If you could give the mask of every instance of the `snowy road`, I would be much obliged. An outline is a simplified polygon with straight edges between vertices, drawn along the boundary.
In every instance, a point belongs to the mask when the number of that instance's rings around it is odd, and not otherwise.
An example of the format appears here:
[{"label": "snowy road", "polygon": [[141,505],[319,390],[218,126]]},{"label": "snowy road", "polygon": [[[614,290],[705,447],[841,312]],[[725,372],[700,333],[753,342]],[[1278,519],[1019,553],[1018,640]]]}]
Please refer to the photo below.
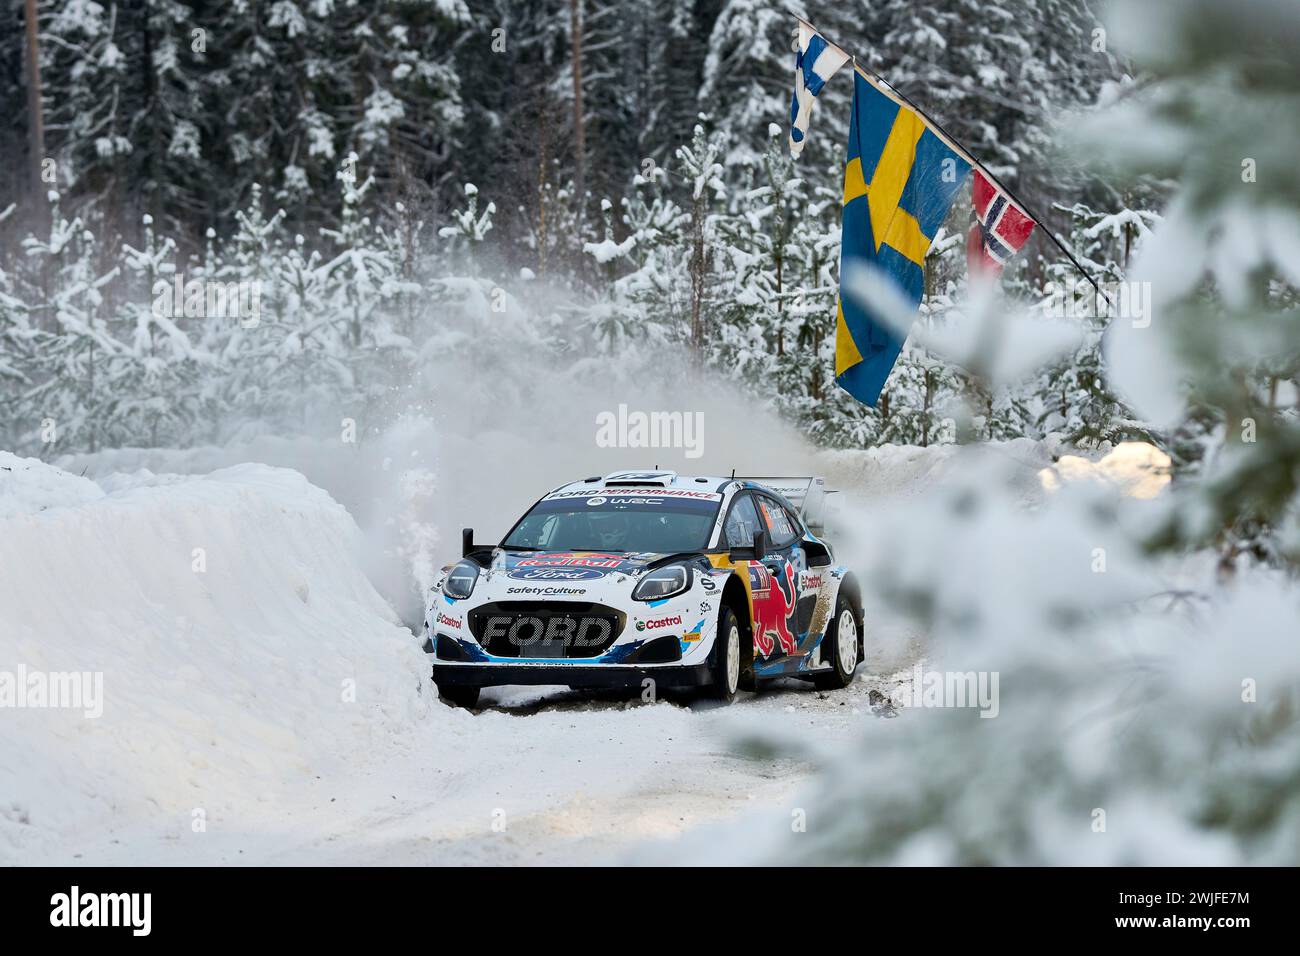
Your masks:
[{"label": "snowy road", "polygon": [[760,808],[787,816],[809,769],[795,758],[738,756],[731,742],[741,726],[756,730],[771,726],[821,744],[845,738],[856,721],[876,719],[867,696],[880,682],[863,678],[845,692],[824,695],[797,681],[743,697],[728,710],[702,703],[686,707],[669,703],[648,704],[599,701],[566,690],[547,695],[508,691],[477,720],[514,723],[502,734],[491,733],[470,771],[447,773],[414,766],[401,783],[411,791],[384,807],[382,788],[372,794],[371,809],[309,849],[311,858],[327,862],[419,864],[432,863],[610,863],[634,856],[642,843],[675,837],[697,826]]},{"label": "snowy road", "polygon": [[737,755],[733,744],[738,733],[768,729],[816,746],[844,739],[858,721],[886,719],[888,710],[868,700],[872,690],[893,692],[899,684],[862,674],[846,691],[824,694],[793,680],[742,696],[733,706],[618,701],[559,689],[503,689],[485,697],[485,707],[475,716],[448,710],[448,720],[474,721],[471,746],[451,760],[435,759],[436,743],[361,768],[348,766],[228,819],[214,819],[203,834],[135,826],[103,832],[49,860],[53,863],[130,864],[146,860],[165,865],[226,863],[288,865],[379,865],[617,863],[636,859],[655,843],[670,840],[701,825],[759,812],[787,819],[810,768],[792,757]]}]

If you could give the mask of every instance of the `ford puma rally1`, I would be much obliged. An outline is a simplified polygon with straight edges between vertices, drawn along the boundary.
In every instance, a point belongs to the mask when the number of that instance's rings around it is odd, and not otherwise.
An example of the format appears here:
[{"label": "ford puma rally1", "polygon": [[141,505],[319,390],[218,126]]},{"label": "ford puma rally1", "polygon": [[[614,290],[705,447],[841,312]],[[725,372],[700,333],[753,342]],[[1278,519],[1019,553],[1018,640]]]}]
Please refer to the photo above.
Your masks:
[{"label": "ford puma rally1", "polygon": [[470,528],[463,532],[463,559],[447,568],[433,589],[425,623],[426,651],[434,655],[433,676],[442,697],[452,704],[474,707],[481,687],[500,685],[566,685],[577,688],[695,689],[724,701],[770,677],[808,678],[821,688],[846,687],[863,657],[863,619],[859,589],[852,573],[835,561],[831,546],[812,532],[813,512],[828,495],[819,479],[763,479],[688,477],[658,470],[621,472],[567,484],[545,495],[515,524],[499,545],[475,545]]}]

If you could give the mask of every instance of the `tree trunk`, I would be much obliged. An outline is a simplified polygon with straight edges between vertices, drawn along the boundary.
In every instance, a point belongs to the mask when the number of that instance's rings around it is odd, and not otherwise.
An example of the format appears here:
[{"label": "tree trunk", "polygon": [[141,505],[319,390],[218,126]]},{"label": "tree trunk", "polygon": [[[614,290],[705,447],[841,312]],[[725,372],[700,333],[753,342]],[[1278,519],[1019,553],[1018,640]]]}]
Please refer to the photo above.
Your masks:
[{"label": "tree trunk", "polygon": [[37,7],[37,0],[25,0],[26,52],[28,75],[29,137],[30,170],[32,194],[36,201],[36,212],[43,223],[45,204],[41,178],[42,164],[45,156],[42,97],[39,60],[39,29]]},{"label": "tree trunk", "polygon": [[95,398],[95,348],[94,339],[90,338],[88,344],[89,385],[87,403],[91,411],[89,431],[90,435],[90,450],[93,455],[98,449],[98,410]]},{"label": "tree trunk", "polygon": [[[783,261],[782,256],[778,250],[775,257],[776,301],[776,308],[778,325],[777,336],[777,357],[784,357],[784,323],[782,293],[783,277]],[[778,228],[777,235],[782,234]]]},{"label": "tree trunk", "polygon": [[[146,174],[144,210],[151,215],[157,228],[165,228],[161,198],[164,192],[161,180],[159,158],[163,149],[158,137],[160,121],[155,118],[147,126],[148,143],[144,145]],[[149,115],[160,109],[158,79],[154,62],[154,38],[152,33],[151,12],[149,4],[141,4],[139,25],[141,36],[145,91],[143,110]]]},{"label": "tree trunk", "polygon": [[929,447],[929,430],[934,393],[934,374],[932,369],[927,368],[924,372],[924,394],[921,441],[922,447]]},{"label": "tree trunk", "polygon": [[696,368],[702,368],[704,352],[704,332],[702,314],[706,272],[705,227],[705,202],[702,195],[696,197],[693,207],[692,227],[693,239],[693,252],[691,260],[691,338],[692,360]]},{"label": "tree trunk", "polygon": [[538,277],[545,276],[547,264],[547,172],[550,159],[548,129],[549,117],[544,107],[538,110],[539,134],[538,181]]},{"label": "tree trunk", "polygon": [[573,82],[575,189],[576,210],[579,223],[582,222],[585,203],[585,125],[582,82],[583,36],[581,0],[570,0],[570,26],[572,49],[571,53]]}]

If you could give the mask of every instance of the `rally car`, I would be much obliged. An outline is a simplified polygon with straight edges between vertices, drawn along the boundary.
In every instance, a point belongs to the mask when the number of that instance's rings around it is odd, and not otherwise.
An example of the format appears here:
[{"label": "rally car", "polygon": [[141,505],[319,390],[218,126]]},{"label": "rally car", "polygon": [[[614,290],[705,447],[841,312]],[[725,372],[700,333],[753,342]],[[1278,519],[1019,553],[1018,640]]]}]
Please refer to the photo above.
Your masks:
[{"label": "rally car", "polygon": [[[858,585],[850,571],[836,563],[830,545],[810,531],[809,510],[826,496],[820,479],[763,479],[682,476],[670,471],[650,470],[596,476],[562,486],[542,497],[511,529],[499,545],[475,544],[472,529],[463,530],[463,559],[447,568],[433,588],[425,624],[425,650],[433,655],[433,677],[441,696],[451,704],[473,708],[484,685],[566,685],[576,688],[687,689],[730,702],[740,688],[754,689],[763,678],[804,677],[822,688],[842,688],[850,682],[863,655],[863,618]],[[798,505],[771,486],[800,490]]]}]

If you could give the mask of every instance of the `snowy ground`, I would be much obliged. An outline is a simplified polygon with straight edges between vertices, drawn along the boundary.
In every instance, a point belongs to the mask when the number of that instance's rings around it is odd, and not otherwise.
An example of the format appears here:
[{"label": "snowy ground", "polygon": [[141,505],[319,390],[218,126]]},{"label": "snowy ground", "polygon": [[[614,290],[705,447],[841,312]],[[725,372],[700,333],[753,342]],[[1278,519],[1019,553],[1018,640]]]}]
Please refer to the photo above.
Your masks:
[{"label": "snowy ground", "polygon": [[[93,480],[0,452],[0,671],[81,672],[102,675],[102,715],[34,707],[0,709],[0,863],[541,863],[673,859],[679,834],[756,815],[788,821],[811,768],[799,758],[737,751],[737,738],[770,733],[811,752],[845,739],[860,722],[894,719],[913,666],[926,652],[921,634],[870,632],[867,665],[847,692],[824,694],[793,680],[723,708],[703,703],[629,701],[546,688],[487,691],[477,714],[447,708],[433,697],[418,642],[368,580],[359,558],[361,533],[345,508],[293,470],[246,464],[201,475],[110,474]],[[820,463],[848,490],[859,526],[898,493],[913,493],[941,475],[950,450],[887,449]],[[1013,443],[994,452],[1022,459],[1025,500],[1041,492],[1046,452],[1030,443]]]},{"label": "snowy ground", "polygon": [[690,708],[664,702],[648,705],[594,699],[567,692],[504,695],[477,715],[440,711],[422,731],[361,761],[310,777],[211,821],[206,833],[189,833],[186,818],[160,828],[160,817],[125,826],[110,824],[84,842],[64,841],[39,857],[19,862],[90,863],[369,865],[607,863],[639,859],[651,845],[702,825],[756,810],[787,818],[808,770],[796,760],[736,757],[730,744],[738,725],[800,731],[816,742],[831,743],[845,737],[856,720],[876,719],[867,694],[878,682],[863,678],[845,695],[819,695],[799,685],[741,699],[729,715],[701,704]]}]

